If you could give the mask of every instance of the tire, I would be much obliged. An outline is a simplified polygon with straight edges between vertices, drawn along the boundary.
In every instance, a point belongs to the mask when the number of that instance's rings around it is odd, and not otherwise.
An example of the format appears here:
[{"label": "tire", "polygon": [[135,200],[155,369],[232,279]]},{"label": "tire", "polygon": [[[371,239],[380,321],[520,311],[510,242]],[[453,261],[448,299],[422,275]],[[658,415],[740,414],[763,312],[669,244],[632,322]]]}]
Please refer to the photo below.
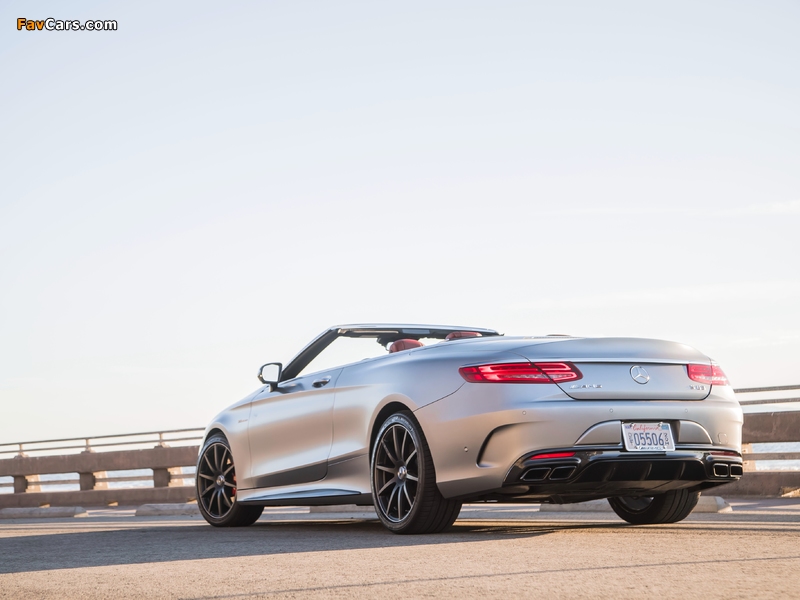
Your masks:
[{"label": "tire", "polygon": [[196,472],[196,489],[198,506],[202,515],[208,523],[216,527],[234,527],[251,525],[259,518],[263,511],[263,506],[242,505],[236,501],[236,474],[231,449],[226,437],[220,433],[207,438],[199,457]]},{"label": "tire", "polygon": [[415,534],[438,533],[452,525],[461,510],[461,502],[445,499],[438,490],[434,465],[426,439],[417,421],[409,411],[401,411],[390,416],[381,427],[376,438],[370,461],[371,487],[374,505],[381,521],[386,528],[396,534]]},{"label": "tire", "polygon": [[616,514],[624,520],[632,524],[659,524],[679,522],[687,517],[695,507],[698,501],[700,493],[681,489],[650,497],[632,497],[628,496],[608,498],[609,503]]}]

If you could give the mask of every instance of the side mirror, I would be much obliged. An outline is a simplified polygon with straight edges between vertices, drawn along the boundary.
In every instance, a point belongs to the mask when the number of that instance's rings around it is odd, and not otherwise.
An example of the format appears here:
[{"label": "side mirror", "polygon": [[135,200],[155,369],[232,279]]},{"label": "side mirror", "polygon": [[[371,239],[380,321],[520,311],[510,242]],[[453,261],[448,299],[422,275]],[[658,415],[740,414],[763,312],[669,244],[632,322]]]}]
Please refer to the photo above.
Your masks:
[{"label": "side mirror", "polygon": [[282,364],[277,362],[273,363],[268,363],[261,366],[257,375],[258,379],[263,383],[269,385],[273,388],[276,386],[280,379],[282,371]]}]

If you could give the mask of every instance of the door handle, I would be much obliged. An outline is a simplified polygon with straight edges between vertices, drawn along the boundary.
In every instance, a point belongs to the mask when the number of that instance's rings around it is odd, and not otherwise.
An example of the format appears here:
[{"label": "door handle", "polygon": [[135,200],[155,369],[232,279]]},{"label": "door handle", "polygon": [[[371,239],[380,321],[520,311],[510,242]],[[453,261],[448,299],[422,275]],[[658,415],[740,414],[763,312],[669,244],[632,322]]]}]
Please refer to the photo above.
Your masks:
[{"label": "door handle", "polygon": [[312,383],[312,386],[316,388],[320,388],[326,385],[330,382],[331,378],[332,377],[326,377],[316,380]]}]

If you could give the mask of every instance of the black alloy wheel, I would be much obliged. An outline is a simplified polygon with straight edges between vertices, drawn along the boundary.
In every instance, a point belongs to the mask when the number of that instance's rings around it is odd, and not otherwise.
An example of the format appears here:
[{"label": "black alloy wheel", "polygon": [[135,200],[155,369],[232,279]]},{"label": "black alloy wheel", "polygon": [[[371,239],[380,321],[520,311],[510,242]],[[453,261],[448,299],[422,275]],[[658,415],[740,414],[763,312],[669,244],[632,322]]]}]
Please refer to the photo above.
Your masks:
[{"label": "black alloy wheel", "polygon": [[418,451],[408,430],[402,424],[396,423],[389,426],[383,433],[379,441],[375,461],[375,477],[377,484],[377,497],[382,513],[390,520],[395,523],[402,521],[414,507],[419,484],[419,468]]},{"label": "black alloy wheel", "polygon": [[371,487],[376,510],[383,524],[394,533],[432,533],[444,530],[454,522],[461,508],[461,503],[443,498],[437,488],[433,463],[427,443],[419,425],[409,411],[403,411],[390,416],[380,428],[372,451],[371,470]]},{"label": "black alloy wheel", "polygon": [[236,473],[231,450],[227,439],[221,434],[215,434],[207,440],[200,454],[196,471],[196,486],[198,505],[203,516],[211,525],[223,527],[249,525],[256,521],[263,511],[263,507],[238,504],[236,496]]},{"label": "black alloy wheel", "polygon": [[680,489],[649,497],[643,496],[639,497],[627,496],[608,498],[609,503],[616,514],[624,520],[632,524],[656,524],[673,523],[683,520],[690,514],[697,504],[700,494],[699,492],[691,492],[684,489]]}]

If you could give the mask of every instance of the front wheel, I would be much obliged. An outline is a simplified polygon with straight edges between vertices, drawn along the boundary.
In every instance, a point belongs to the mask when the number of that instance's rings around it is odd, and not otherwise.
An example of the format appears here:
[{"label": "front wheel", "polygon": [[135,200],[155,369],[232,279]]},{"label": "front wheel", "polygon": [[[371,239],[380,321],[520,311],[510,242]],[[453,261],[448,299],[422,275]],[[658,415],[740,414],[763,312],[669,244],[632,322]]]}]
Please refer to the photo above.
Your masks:
[{"label": "front wheel", "polygon": [[220,527],[248,526],[255,522],[264,510],[262,506],[243,505],[236,501],[236,471],[230,446],[224,435],[216,434],[209,437],[201,451],[196,470],[196,487],[198,506],[202,515],[209,524]]},{"label": "front wheel", "polygon": [[608,498],[609,503],[616,514],[624,520],[633,524],[655,524],[674,523],[685,519],[695,507],[699,498],[700,492],[691,492],[684,489],[668,492],[650,497],[635,497],[625,496]]},{"label": "front wheel", "polygon": [[454,522],[461,510],[461,502],[445,499],[438,490],[433,462],[427,442],[417,421],[409,411],[401,411],[389,417],[379,430],[371,456],[371,488],[376,511],[384,526],[392,532],[400,534],[440,533]]}]

